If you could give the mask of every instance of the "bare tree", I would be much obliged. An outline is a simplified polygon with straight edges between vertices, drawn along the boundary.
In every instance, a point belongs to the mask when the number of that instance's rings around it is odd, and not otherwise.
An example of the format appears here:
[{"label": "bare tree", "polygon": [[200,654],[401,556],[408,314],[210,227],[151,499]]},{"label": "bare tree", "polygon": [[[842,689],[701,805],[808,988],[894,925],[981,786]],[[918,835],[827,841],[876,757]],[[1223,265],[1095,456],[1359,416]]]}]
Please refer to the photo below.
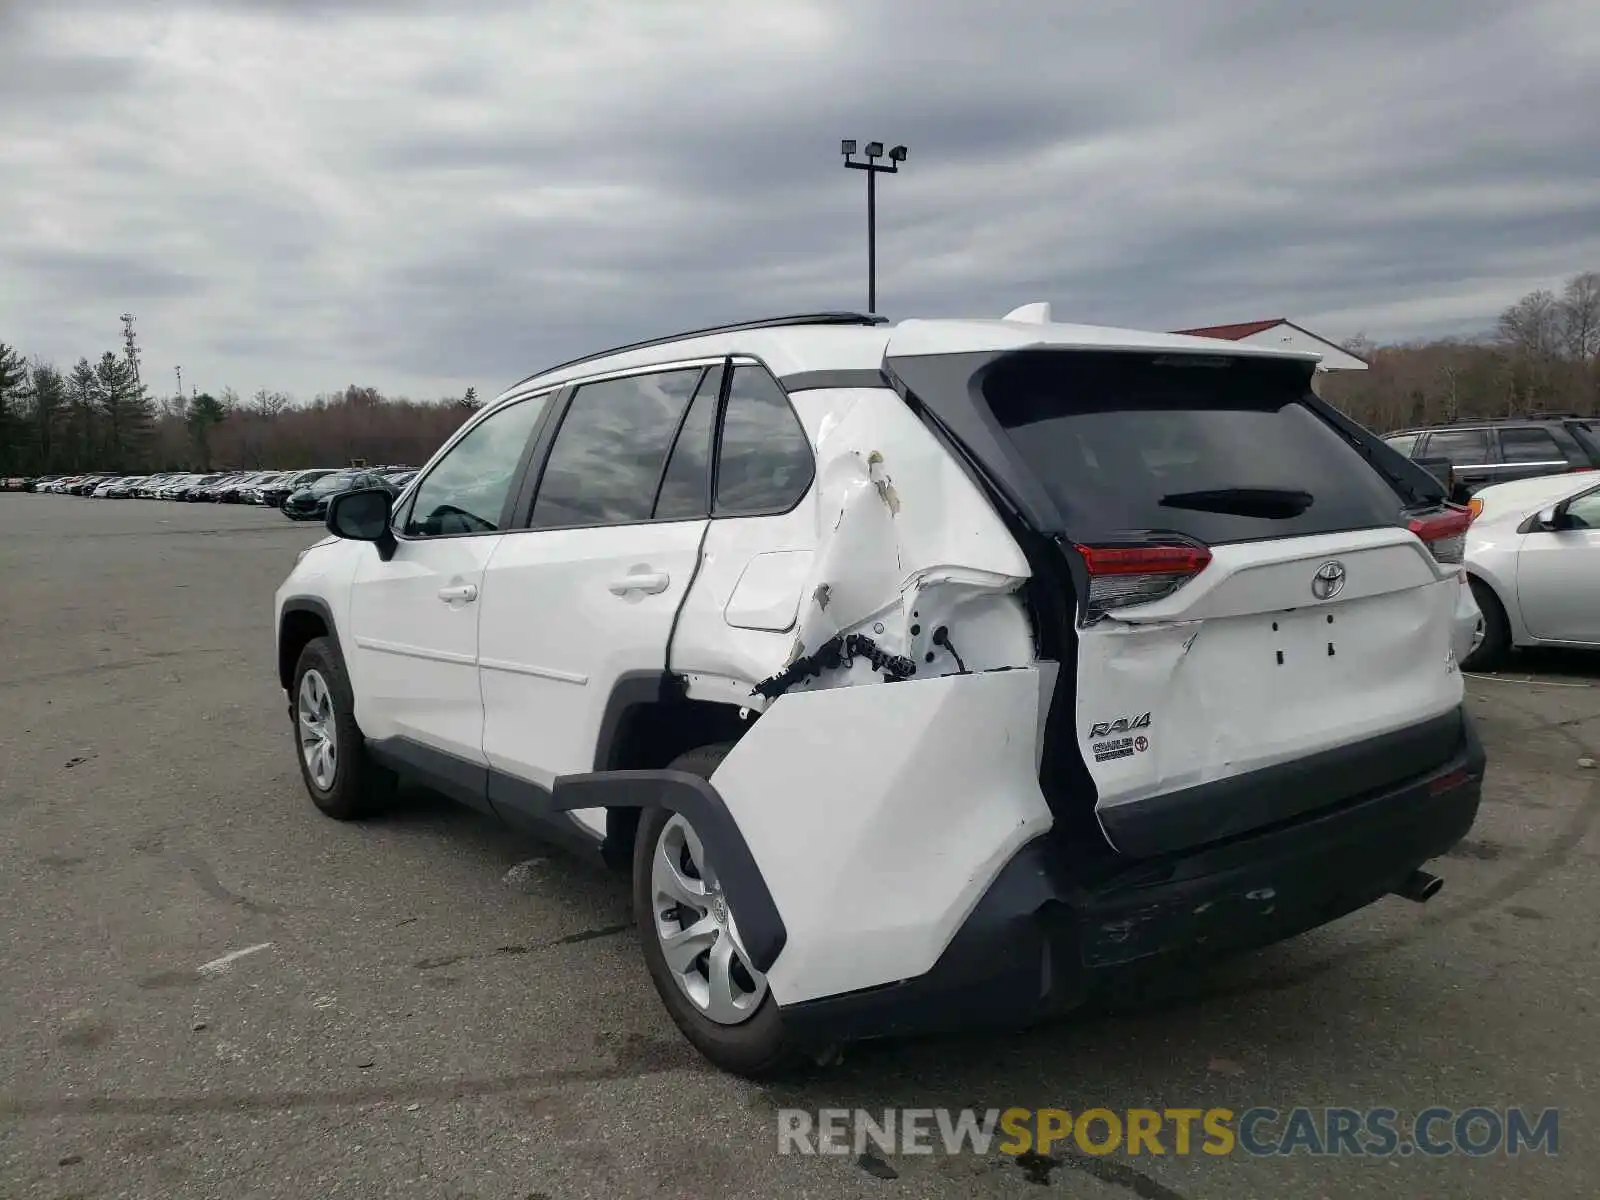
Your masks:
[{"label": "bare tree", "polygon": [[1586,363],[1600,355],[1600,272],[1586,272],[1567,280],[1559,307],[1566,354],[1578,363]]},{"label": "bare tree", "polygon": [[251,412],[262,417],[274,417],[290,406],[291,397],[284,393],[261,388],[253,395],[251,403]]},{"label": "bare tree", "polygon": [[1342,344],[1342,348],[1358,358],[1370,361],[1377,348],[1376,344],[1372,340],[1365,332],[1360,332],[1347,339]]},{"label": "bare tree", "polygon": [[1526,356],[1543,361],[1549,360],[1557,354],[1561,339],[1562,315],[1555,293],[1542,289],[1526,295],[1503,311],[1498,320],[1498,329],[1503,340]]}]

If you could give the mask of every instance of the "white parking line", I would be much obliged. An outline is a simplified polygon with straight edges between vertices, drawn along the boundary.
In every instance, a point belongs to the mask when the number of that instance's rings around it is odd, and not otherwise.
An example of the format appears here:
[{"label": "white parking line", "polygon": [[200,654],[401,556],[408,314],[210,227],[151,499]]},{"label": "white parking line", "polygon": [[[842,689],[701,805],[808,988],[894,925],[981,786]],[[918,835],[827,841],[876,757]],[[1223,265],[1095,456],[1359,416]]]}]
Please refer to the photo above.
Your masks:
[{"label": "white parking line", "polygon": [[1593,688],[1595,684],[1582,682],[1562,682],[1550,681],[1532,678],[1513,678],[1490,674],[1482,674],[1470,672],[1463,672],[1466,677],[1490,681],[1513,683],[1537,686],[1544,686],[1574,688]]}]

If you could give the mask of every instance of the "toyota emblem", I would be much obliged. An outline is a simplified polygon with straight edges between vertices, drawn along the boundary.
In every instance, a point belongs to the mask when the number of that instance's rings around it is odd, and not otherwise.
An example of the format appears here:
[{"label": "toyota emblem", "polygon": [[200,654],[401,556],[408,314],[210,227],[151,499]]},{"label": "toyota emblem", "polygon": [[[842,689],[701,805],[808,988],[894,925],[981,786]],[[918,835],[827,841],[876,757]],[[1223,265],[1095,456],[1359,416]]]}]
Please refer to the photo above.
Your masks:
[{"label": "toyota emblem", "polygon": [[1337,561],[1324,562],[1316,571],[1311,582],[1312,593],[1318,600],[1328,600],[1337,596],[1342,590],[1346,581],[1346,570],[1343,564]]}]

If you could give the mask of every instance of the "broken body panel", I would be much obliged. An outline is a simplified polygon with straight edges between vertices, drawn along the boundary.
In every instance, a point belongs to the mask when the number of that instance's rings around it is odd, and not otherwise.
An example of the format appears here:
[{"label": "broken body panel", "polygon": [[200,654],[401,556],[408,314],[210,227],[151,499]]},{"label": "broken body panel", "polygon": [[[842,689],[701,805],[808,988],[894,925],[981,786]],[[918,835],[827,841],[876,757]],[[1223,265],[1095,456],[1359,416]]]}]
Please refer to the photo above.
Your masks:
[{"label": "broken body panel", "polygon": [[[1030,665],[1036,658],[1031,630],[1018,590],[1030,575],[1026,559],[984,497],[893,391],[883,387],[797,391],[792,399],[817,455],[817,481],[801,506],[778,518],[712,521],[699,572],[680,613],[671,649],[671,670],[686,677],[691,698],[731,701],[758,710],[785,691],[832,687],[882,678],[874,656],[897,678]],[[838,646],[837,665],[809,669],[830,644]],[[789,668],[793,680],[762,688]],[[877,446],[892,446],[892,461]]]}]

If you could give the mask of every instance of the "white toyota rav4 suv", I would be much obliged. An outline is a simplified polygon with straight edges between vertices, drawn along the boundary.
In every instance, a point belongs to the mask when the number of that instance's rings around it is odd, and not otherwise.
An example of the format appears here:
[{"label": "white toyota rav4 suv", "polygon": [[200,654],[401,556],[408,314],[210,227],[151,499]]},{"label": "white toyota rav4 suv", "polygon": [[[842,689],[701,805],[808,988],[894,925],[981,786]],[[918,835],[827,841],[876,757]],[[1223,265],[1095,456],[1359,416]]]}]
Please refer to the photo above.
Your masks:
[{"label": "white toyota rav4 suv", "polygon": [[1467,514],[1445,504],[1437,481],[1312,393],[1313,357],[1207,339],[1057,324],[1041,304],[995,320],[903,320],[830,312],[694,332],[602,353],[522,380],[469,421],[397,497],[377,489],[336,496],[326,518],[332,537],[307,550],[277,594],[277,659],[307,790],[322,811],[342,820],[373,812],[400,776],[432,786],[513,826],[574,844],[629,872],[644,957],[666,1009],[713,1063],[751,1077],[852,1039],[994,1021],[1012,1025],[1073,1006],[1123,969],[1266,945],[1395,894],[1421,902],[1441,886],[1423,867],[1474,824],[1486,758],[1466,712],[1451,637]]}]

